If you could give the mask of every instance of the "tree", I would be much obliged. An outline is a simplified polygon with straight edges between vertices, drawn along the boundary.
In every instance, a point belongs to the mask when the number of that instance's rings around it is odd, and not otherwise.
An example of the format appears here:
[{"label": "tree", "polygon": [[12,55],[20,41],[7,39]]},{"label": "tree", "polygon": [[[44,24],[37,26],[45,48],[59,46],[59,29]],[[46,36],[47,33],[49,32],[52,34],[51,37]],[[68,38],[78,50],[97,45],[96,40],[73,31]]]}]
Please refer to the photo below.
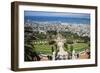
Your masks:
[{"label": "tree", "polygon": [[24,53],[25,57],[24,58],[25,61],[39,61],[40,59],[39,55],[37,53],[33,44],[27,44],[29,45],[25,44],[24,48],[25,46]]},{"label": "tree", "polygon": [[54,51],[54,47],[56,42],[54,41],[49,41],[49,45],[51,45],[52,51],[53,52]]},{"label": "tree", "polygon": [[33,46],[31,45],[25,44],[24,49],[25,47],[24,52],[24,57],[25,55],[24,60],[27,61],[32,61],[32,59],[33,49],[32,51]]},{"label": "tree", "polygon": [[33,33],[32,28],[33,27],[25,27],[24,33],[25,31],[24,38],[25,36],[24,41],[25,39],[24,44],[25,44],[24,47],[24,60],[27,61],[33,61],[40,60],[40,59],[37,53],[36,52],[34,45],[32,42],[37,39]]},{"label": "tree", "polygon": [[66,43],[64,43],[64,46],[68,52],[68,44]]},{"label": "tree", "polygon": [[70,47],[70,51],[72,54],[73,50],[73,45],[71,45]]},{"label": "tree", "polygon": [[70,45],[70,57],[72,60],[72,55],[73,49],[73,45]]}]

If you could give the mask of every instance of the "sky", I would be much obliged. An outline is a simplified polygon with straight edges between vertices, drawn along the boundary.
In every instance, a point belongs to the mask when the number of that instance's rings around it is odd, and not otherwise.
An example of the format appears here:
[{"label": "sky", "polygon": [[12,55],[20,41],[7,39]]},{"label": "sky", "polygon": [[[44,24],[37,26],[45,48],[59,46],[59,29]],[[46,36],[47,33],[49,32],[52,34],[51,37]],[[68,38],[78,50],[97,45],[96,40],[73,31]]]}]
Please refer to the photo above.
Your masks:
[{"label": "sky", "polygon": [[[56,21],[69,22],[74,22],[74,23],[77,22],[88,23],[89,25],[90,21],[90,14],[82,13],[73,13],[69,12],[71,13],[65,12],[51,12],[37,11],[24,11],[25,20],[28,19],[34,20],[37,21]],[[75,20],[76,20],[77,21],[75,21]]]}]

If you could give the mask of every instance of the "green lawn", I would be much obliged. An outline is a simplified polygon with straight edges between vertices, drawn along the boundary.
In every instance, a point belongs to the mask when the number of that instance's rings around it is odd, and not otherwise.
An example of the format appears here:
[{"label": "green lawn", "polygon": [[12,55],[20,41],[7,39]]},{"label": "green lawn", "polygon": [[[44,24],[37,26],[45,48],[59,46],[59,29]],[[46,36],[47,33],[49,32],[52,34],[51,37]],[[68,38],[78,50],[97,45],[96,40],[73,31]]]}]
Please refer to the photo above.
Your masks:
[{"label": "green lawn", "polygon": [[[52,55],[52,53],[51,46],[48,44],[35,44],[34,46],[37,53],[47,54],[48,55]],[[88,45],[87,43],[74,43],[76,44],[71,44],[73,45],[73,49],[76,51],[81,51],[90,47]],[[68,44],[68,49],[70,49],[70,44]],[[65,50],[66,50],[66,49],[65,48]]]},{"label": "green lawn", "polygon": [[[86,43],[74,43],[76,44],[72,44],[73,48],[75,51],[79,51],[79,52],[84,50],[85,49],[89,48],[88,44]],[[68,44],[68,49],[70,49],[70,44]],[[66,49],[65,48],[65,50],[66,50]]]},{"label": "green lawn", "polygon": [[76,49],[88,47],[88,44],[84,43],[76,43],[74,44],[73,45],[75,49]]},{"label": "green lawn", "polygon": [[48,44],[35,44],[34,46],[37,52],[40,53],[50,55],[52,54],[51,46]]}]

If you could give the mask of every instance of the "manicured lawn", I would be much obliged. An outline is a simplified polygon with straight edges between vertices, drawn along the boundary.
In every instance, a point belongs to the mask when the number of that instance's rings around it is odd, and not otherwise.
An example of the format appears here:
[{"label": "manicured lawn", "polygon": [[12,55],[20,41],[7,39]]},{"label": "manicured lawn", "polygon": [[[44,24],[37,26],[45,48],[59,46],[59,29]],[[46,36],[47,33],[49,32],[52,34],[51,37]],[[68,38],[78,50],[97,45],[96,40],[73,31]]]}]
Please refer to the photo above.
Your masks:
[{"label": "manicured lawn", "polygon": [[73,45],[73,46],[76,50],[81,48],[85,48],[89,46],[88,45],[87,43],[76,43],[74,44]]},{"label": "manicured lawn", "polygon": [[72,45],[74,46],[74,47],[76,51],[80,51],[79,52],[84,50],[85,49],[89,49],[89,47],[87,43],[77,43]]},{"label": "manicured lawn", "polygon": [[[73,48],[75,51],[79,51],[79,52],[84,50],[85,49],[89,48],[88,44],[86,43],[74,43],[76,44],[72,44]],[[70,44],[68,44],[68,49],[70,49]],[[65,50],[66,50],[66,49],[65,48]]]},{"label": "manicured lawn", "polygon": [[40,53],[50,55],[52,54],[51,46],[48,44],[35,44],[34,46],[37,52]]},{"label": "manicured lawn", "polygon": [[[48,44],[35,44],[34,46],[37,53],[40,53],[48,55],[52,55],[52,53],[51,46]],[[88,44],[86,43],[74,43],[76,44],[71,44],[73,45],[73,49],[76,51],[80,51],[79,52],[84,50],[85,49],[89,48]],[[70,44],[68,44],[68,49],[70,49]],[[65,50],[66,50],[66,49],[65,48]]]}]

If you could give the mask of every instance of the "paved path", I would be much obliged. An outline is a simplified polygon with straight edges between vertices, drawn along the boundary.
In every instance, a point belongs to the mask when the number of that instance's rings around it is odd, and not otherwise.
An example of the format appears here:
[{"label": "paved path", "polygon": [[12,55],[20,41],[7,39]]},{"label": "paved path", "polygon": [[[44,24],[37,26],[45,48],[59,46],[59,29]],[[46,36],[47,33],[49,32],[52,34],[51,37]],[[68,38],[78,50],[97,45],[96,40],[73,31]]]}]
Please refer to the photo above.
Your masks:
[{"label": "paved path", "polygon": [[88,59],[89,55],[85,52],[79,55],[79,59]]}]

